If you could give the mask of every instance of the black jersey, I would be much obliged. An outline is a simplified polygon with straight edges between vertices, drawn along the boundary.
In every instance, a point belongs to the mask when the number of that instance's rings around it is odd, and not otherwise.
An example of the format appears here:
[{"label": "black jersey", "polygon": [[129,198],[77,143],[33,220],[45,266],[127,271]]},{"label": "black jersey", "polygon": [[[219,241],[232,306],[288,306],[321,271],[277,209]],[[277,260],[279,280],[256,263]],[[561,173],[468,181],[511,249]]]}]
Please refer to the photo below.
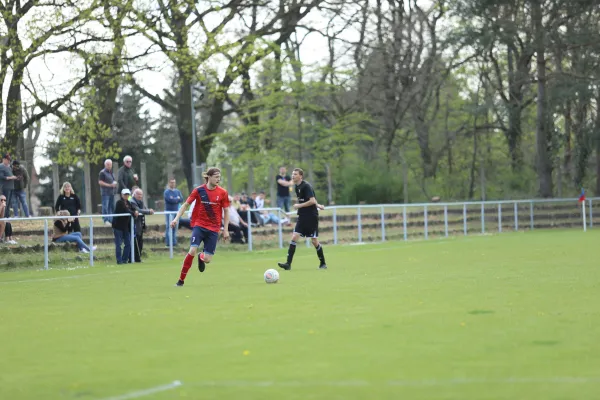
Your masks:
[{"label": "black jersey", "polygon": [[[312,187],[308,182],[303,180],[300,184],[295,186],[295,191],[298,199],[298,203],[303,203],[308,201],[311,197],[315,197],[314,191]],[[307,207],[299,208],[297,214],[300,216],[318,216],[318,210],[316,204]]]}]

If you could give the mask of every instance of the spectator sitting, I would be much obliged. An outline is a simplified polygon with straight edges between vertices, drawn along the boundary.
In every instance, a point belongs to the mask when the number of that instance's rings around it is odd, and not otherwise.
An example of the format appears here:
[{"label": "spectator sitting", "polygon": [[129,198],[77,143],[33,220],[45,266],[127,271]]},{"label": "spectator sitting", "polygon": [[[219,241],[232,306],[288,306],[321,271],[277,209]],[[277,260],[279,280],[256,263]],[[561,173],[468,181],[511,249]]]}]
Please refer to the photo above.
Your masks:
[{"label": "spectator sitting", "polygon": [[[248,204],[242,203],[239,208],[238,213],[243,221],[247,223],[248,223],[247,218],[248,220],[248,210],[250,210],[250,208]],[[263,221],[260,217],[258,212],[250,212],[251,223],[256,226],[257,225],[263,225]]]},{"label": "spectator sitting", "polygon": [[[3,240],[7,244],[17,244],[17,242],[13,240],[12,235],[12,227],[10,223],[5,221],[0,221],[0,240]],[[5,214],[4,215],[7,205],[7,198],[4,194],[0,194],[0,218],[3,218]]]},{"label": "spectator sitting", "polygon": [[239,209],[241,205],[241,195],[239,194],[235,194],[231,203],[236,210],[240,210]]},{"label": "spectator sitting", "polygon": [[[75,242],[80,252],[89,253],[90,249],[87,245],[83,242],[81,232],[77,232],[67,233],[72,230],[71,225],[75,218],[68,218],[71,214],[66,210],[60,210],[55,214],[58,216],[63,216],[67,218],[55,220],[53,230],[52,241],[57,243],[70,242]],[[97,246],[93,246],[94,251]]]},{"label": "spectator sitting", "polygon": [[280,224],[278,223],[284,224],[290,221],[286,218],[281,219],[276,215],[268,211],[263,211],[260,215],[261,219],[263,220],[263,224],[267,225],[268,224]]},{"label": "spectator sitting", "polygon": [[259,209],[260,209],[264,208],[265,198],[265,192],[263,191],[261,191],[257,196],[256,193],[253,193],[252,196],[254,200],[256,207],[254,208]]},{"label": "spectator sitting", "polygon": [[230,196],[229,219],[229,224],[227,228],[231,233],[231,242],[244,244],[244,240],[241,238],[246,238],[247,241],[248,233],[248,226],[246,222],[241,219],[236,209],[233,205],[231,196]]}]

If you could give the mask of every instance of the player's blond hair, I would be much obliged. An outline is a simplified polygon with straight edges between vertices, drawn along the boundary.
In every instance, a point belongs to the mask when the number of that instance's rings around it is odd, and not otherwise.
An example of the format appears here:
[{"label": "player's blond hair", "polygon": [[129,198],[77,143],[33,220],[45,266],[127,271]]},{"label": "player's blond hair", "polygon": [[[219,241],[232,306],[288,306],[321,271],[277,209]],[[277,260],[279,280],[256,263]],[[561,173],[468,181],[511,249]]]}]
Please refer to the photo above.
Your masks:
[{"label": "player's blond hair", "polygon": [[202,174],[206,184],[208,182],[208,178],[218,173],[219,173],[220,175],[221,171],[219,168],[214,167],[210,168],[205,172]]}]

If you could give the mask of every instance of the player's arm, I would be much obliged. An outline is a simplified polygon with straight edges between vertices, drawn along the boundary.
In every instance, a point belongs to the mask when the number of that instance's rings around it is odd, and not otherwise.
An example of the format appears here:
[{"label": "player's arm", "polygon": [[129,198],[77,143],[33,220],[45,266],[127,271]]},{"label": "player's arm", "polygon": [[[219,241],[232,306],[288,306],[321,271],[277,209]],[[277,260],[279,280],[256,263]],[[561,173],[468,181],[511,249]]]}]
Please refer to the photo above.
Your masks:
[{"label": "player's arm", "polygon": [[314,205],[318,205],[317,201],[315,197],[310,197],[309,200],[303,203],[294,204],[294,208],[296,208],[296,209],[308,207]]},{"label": "player's arm", "polygon": [[179,209],[178,213],[172,221],[171,224],[173,225],[177,223],[182,215],[186,212],[190,205],[190,203],[186,202],[179,208]]},{"label": "player's arm", "polygon": [[278,183],[283,186],[288,186],[288,187],[293,185],[293,182],[291,181],[287,181],[284,179],[278,179],[277,182]]},{"label": "player's arm", "polygon": [[224,226],[223,235],[223,239],[225,240],[229,239],[229,232],[228,228],[229,222],[229,207],[225,207],[227,208],[223,208],[224,217],[223,228]]}]

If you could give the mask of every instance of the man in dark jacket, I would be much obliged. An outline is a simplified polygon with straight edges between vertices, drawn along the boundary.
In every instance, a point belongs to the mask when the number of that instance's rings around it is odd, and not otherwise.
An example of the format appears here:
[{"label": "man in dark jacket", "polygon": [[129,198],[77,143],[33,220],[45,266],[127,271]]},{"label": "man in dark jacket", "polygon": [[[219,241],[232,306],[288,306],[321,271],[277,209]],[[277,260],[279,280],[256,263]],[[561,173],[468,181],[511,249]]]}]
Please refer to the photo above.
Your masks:
[{"label": "man in dark jacket", "polygon": [[123,160],[124,165],[118,170],[118,194],[125,188],[132,190],[133,186],[137,185],[138,179],[138,175],[134,171],[132,167],[132,156],[126,155]]},{"label": "man in dark jacket", "polygon": [[141,255],[143,248],[143,233],[146,228],[145,215],[150,215],[154,214],[154,210],[145,208],[143,201],[143,191],[139,188],[134,190],[132,198],[130,200],[133,209],[138,212],[138,216],[135,220],[134,225],[135,234],[134,245],[135,245],[134,252],[134,258],[135,262],[141,262]]},{"label": "man in dark jacket", "polygon": [[17,178],[14,182],[13,200],[13,204],[14,216],[17,217],[19,216],[19,203],[23,211],[25,217],[30,217],[30,215],[27,203],[27,192],[26,188],[29,182],[29,176],[27,170],[22,166],[18,160],[13,160],[12,165],[13,173]]},{"label": "man in dark jacket", "polygon": [[[124,216],[114,217],[112,223],[115,241],[116,258],[117,264],[131,263],[131,217],[135,218],[139,215],[138,211],[134,210],[129,200],[131,193],[129,189],[123,189],[121,192],[121,198],[116,202],[114,214],[129,214],[132,216]],[[124,248],[121,253],[121,244],[124,244]]]}]

